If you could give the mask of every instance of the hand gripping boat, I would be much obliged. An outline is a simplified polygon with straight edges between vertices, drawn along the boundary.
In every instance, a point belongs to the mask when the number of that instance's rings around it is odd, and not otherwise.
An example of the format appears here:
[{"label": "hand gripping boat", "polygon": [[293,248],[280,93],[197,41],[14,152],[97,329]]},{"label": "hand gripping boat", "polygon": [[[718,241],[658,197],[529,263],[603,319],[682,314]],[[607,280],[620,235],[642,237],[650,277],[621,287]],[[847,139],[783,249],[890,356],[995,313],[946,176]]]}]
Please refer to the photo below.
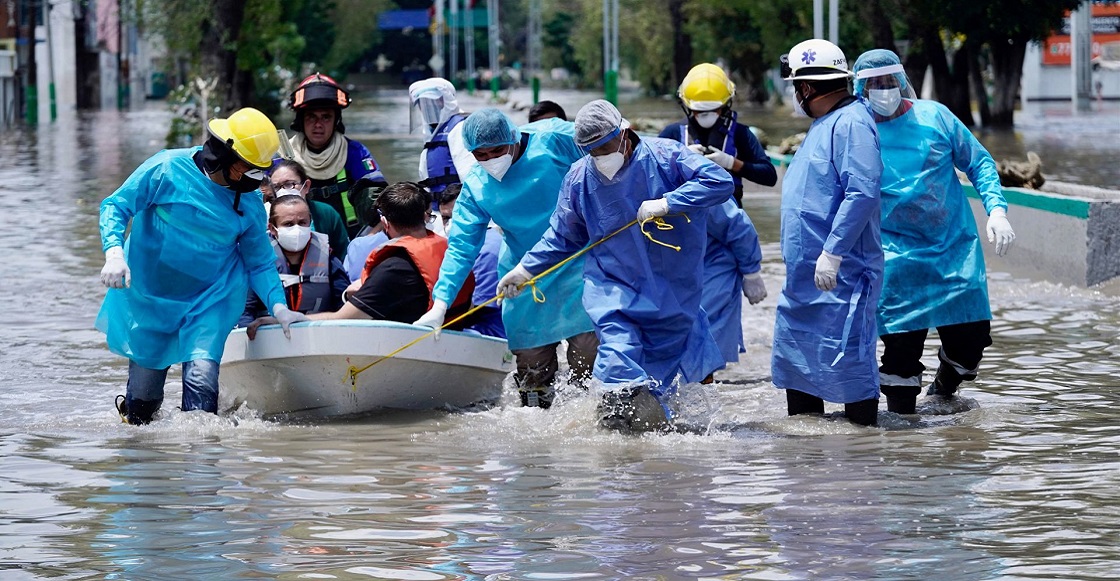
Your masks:
[{"label": "hand gripping boat", "polygon": [[[515,366],[505,340],[465,333],[444,330],[437,341],[429,336],[389,358],[384,357],[430,332],[428,328],[386,321],[345,320],[302,323],[291,326],[291,340],[287,339],[278,325],[260,327],[254,341],[248,341],[245,329],[235,329],[227,339],[221,364],[219,410],[230,411],[244,404],[266,417],[279,416],[296,419],[346,416],[386,409],[410,410],[453,409],[499,399],[504,378]],[[359,371],[352,379],[351,370]]]}]

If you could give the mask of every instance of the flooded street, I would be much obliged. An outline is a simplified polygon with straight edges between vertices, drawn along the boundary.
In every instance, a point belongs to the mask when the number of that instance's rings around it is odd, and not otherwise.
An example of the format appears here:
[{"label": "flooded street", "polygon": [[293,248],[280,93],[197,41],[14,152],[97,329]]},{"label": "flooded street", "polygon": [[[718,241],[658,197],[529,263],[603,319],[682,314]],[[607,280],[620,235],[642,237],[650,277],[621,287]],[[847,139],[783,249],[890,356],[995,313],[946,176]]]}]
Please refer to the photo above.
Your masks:
[{"label": "flooded street", "polygon": [[[122,426],[111,402],[125,387],[127,361],[110,354],[92,324],[105,291],[97,277],[104,260],[97,230],[98,204],[138,165],[162,146],[170,116],[158,105],[147,111],[97,113],[35,131],[7,131],[0,138],[0,198],[8,209],[0,250],[7,257],[0,288],[10,301],[0,328],[0,579],[342,579],[444,580],[597,579],[1114,579],[1120,577],[1120,296],[989,272],[993,339],[976,382],[963,391],[980,406],[964,414],[910,420],[882,411],[876,430],[818,418],[786,418],[784,394],[770,385],[769,358],[775,309],[784,274],[778,247],[778,192],[770,190],[749,194],[745,203],[762,239],[768,299],[743,311],[748,353],[717,377],[717,385],[688,397],[686,415],[707,434],[625,437],[593,428],[594,400],[566,391],[552,411],[520,408],[510,392],[499,407],[456,413],[398,413],[320,424],[268,423],[244,411],[231,418],[178,412],[179,372],[172,371],[162,420],[145,427]],[[1116,187],[1120,182],[1120,106],[1092,116],[1026,116],[1015,133],[990,140],[996,158],[1039,151],[1050,179]],[[391,181],[414,178],[421,139],[404,136],[408,124],[404,90],[363,97],[344,114],[349,134],[365,141]],[[675,103],[642,100],[622,112],[635,117],[675,118]],[[793,124],[780,113],[753,116],[743,115],[780,139]],[[547,94],[574,114],[584,93]],[[927,383],[936,367],[936,333],[926,347]]]}]

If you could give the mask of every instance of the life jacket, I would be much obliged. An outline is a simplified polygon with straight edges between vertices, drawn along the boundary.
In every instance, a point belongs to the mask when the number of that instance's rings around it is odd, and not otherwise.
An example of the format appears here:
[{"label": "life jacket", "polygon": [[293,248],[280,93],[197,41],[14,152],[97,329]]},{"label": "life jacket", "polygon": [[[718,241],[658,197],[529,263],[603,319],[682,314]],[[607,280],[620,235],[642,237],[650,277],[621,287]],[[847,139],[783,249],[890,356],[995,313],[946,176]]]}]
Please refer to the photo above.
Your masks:
[{"label": "life jacket", "polygon": [[[363,285],[374,268],[388,258],[404,252],[412,263],[418,270],[428,289],[428,309],[433,306],[432,292],[439,277],[440,268],[448,247],[447,239],[428,230],[424,238],[404,236],[393,239],[371,254],[367,260],[361,276]],[[448,319],[469,309],[475,284],[473,273],[471,273],[448,310]]]},{"label": "life jacket", "polygon": [[460,182],[449,147],[448,138],[452,129],[466,118],[466,114],[460,113],[452,116],[439,126],[424,147],[427,151],[425,159],[428,177],[418,183],[434,194],[441,192],[449,185]]},{"label": "life jacket", "polygon": [[329,179],[312,179],[310,188],[307,196],[307,200],[318,200],[328,204],[338,212],[348,227],[356,225],[358,221],[357,213],[350,201],[348,194],[351,184],[345,167],[334,177]]},{"label": "life jacket", "polygon": [[[729,120],[722,120],[709,129],[708,143],[700,143],[696,137],[690,135],[688,121],[679,126],[680,132],[678,140],[686,146],[694,144],[716,147],[729,154],[733,157],[737,157],[737,149],[734,142],[733,129],[737,121],[737,115],[736,111],[731,111]],[[719,142],[722,137],[722,143]]]},{"label": "life jacket", "polygon": [[310,240],[305,250],[299,273],[294,275],[290,271],[288,261],[277,241],[272,238],[271,243],[275,257],[275,262],[285,294],[287,304],[290,309],[307,314],[322,312],[331,307],[330,260],[328,237],[323,233],[312,232]]}]

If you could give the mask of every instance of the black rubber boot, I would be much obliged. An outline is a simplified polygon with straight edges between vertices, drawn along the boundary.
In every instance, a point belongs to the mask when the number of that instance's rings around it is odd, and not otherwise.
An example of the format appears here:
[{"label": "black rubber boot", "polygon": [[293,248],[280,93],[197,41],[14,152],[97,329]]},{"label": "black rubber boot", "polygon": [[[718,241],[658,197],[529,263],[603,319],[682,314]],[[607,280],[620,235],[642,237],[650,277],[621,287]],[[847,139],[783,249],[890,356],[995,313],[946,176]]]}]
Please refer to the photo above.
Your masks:
[{"label": "black rubber boot", "polygon": [[667,431],[673,429],[659,401],[644,387],[628,388],[604,393],[597,409],[600,428],[627,434],[655,431]]},{"label": "black rubber boot", "polygon": [[912,415],[916,413],[916,404],[917,398],[921,393],[921,387],[915,386],[900,386],[882,385],[880,389],[887,401],[887,411],[899,414]]},{"label": "black rubber boot", "polygon": [[789,416],[804,414],[824,415],[824,403],[823,399],[795,389],[786,389],[787,411]]},{"label": "black rubber boot", "polygon": [[553,402],[556,393],[550,388],[545,389],[534,389],[518,390],[522,406],[525,407],[538,407],[544,409],[549,409]]},{"label": "black rubber boot", "polygon": [[854,424],[866,426],[877,426],[878,404],[878,398],[851,403],[844,404],[845,416]]},{"label": "black rubber boot", "polygon": [[163,400],[155,401],[150,401],[134,399],[129,400],[126,396],[118,395],[115,401],[115,406],[122,419],[123,422],[132,425],[144,425],[150,423],[154,415],[161,406]]},{"label": "black rubber boot", "polygon": [[938,369],[934,381],[929,388],[928,395],[936,395],[948,398],[954,397],[960,385],[964,379],[952,366],[942,363]]}]

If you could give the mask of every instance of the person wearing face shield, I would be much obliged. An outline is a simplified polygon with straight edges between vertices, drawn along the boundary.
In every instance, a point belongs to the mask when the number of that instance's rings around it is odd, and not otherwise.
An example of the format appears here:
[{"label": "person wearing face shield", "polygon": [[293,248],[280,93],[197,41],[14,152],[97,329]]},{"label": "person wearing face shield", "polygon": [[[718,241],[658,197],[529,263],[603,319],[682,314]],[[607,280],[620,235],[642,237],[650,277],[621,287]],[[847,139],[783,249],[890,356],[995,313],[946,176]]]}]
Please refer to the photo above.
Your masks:
[{"label": "person wearing face shield", "polygon": [[[499,260],[498,271],[502,276],[514,269],[519,259],[538,241],[547,229],[566,171],[584,154],[575,144],[573,124],[553,117],[518,127],[498,109],[488,108],[472,113],[462,125],[465,146],[479,163],[462,176],[462,188],[450,219],[449,247],[433,292],[434,306],[414,324],[440,329],[446,318],[448,305],[472,270],[484,244],[491,221],[500,228],[505,247]],[[503,301],[501,308],[508,344],[516,359],[515,382],[524,406],[550,408],[555,394],[553,384],[558,368],[557,349],[561,340],[566,340],[571,382],[579,384],[588,377],[598,344],[591,321],[581,303],[583,260],[576,260],[539,282],[538,288],[547,299],[542,304],[529,301]]]},{"label": "person wearing face shield", "polygon": [[[729,201],[734,188],[730,175],[713,162],[695,154],[677,142],[658,138],[640,139],[612,103],[596,99],[579,110],[575,122],[576,143],[588,154],[575,163],[566,175],[547,232],[498,284],[508,303],[533,305],[531,294],[520,289],[529,280],[592,243],[604,240],[588,251],[583,268],[583,306],[594,322],[600,341],[593,374],[600,383],[599,426],[612,431],[637,432],[668,429],[672,424],[674,399],[678,386],[701,383],[725,363],[711,332],[701,301],[709,208]],[[665,229],[645,223],[656,219]],[[643,224],[624,228],[636,218]]]},{"label": "person wearing face shield", "polygon": [[881,184],[882,214],[882,243],[886,256],[883,292],[878,305],[878,329],[885,348],[879,369],[881,389],[890,412],[915,414],[924,366],[920,360],[929,328],[937,328],[942,344],[938,353],[939,367],[928,393],[935,398],[952,398],[963,381],[975,380],[984,349],[992,344],[990,332],[991,315],[981,241],[971,207],[955,170],[965,172],[988,212],[987,237],[997,255],[1003,255],[1016,236],[1006,218],[1007,207],[994,160],[972,134],[947,108],[937,102],[917,99],[897,54],[878,48],[862,54],[854,65],[855,91],[870,102],[879,134],[884,169]]},{"label": "person wearing face shield", "polygon": [[881,290],[884,258],[880,238],[880,178],[883,170],[875,124],[867,104],[849,92],[850,73],[844,53],[835,45],[820,38],[797,43],[782,60],[783,77],[793,83],[796,99],[813,122],[783,177],[781,212],[781,248],[787,276],[778,302],[772,352],[772,382],[786,393],[788,415],[824,413],[824,401],[844,404],[846,419],[860,425],[877,425],[879,377],[875,364],[876,329],[875,312]]},{"label": "person wearing face shield", "polygon": [[118,189],[101,203],[99,227],[106,259],[100,281],[109,288],[96,319],[96,328],[105,333],[109,350],[130,360],[126,395],[117,396],[116,407],[125,423],[148,424],[163,402],[165,377],[171,364],[183,363],[182,409],[217,413],[219,364],[227,337],[243,310],[249,287],[264,300],[288,336],[290,324],[307,318],[288,308],[265,227],[264,205],[256,191],[280,143],[275,127],[262,112],[246,107],[207,123],[208,138],[201,147],[161,151],[144,162]]},{"label": "person wearing face shield", "polygon": [[289,128],[294,132],[281,151],[284,158],[295,160],[304,168],[312,181],[307,198],[328,203],[344,221],[349,238],[354,238],[363,226],[357,200],[369,189],[380,190],[388,185],[378,165],[369,151],[362,143],[346,137],[341,113],[352,102],[349,94],[331,77],[316,72],[302,80],[289,97],[289,108],[296,114]]},{"label": "person wearing face shield", "polygon": [[773,186],[777,180],[776,170],[758,140],[748,126],[738,123],[737,113],[731,109],[736,87],[720,67],[709,63],[702,63],[692,68],[680,85],[677,95],[686,118],[663,129],[659,136],[681,142],[690,149],[720,165],[733,176],[735,184],[734,198],[738,206],[742,207],[743,188],[741,180],[745,179],[766,186]]},{"label": "person wearing face shield", "polygon": [[413,83],[409,88],[410,106],[410,131],[428,136],[420,157],[419,173],[419,183],[430,191],[435,199],[448,185],[460,183],[458,166],[462,166],[465,172],[475,161],[463,144],[462,130],[459,126],[467,116],[458,105],[454,86],[447,80],[440,78],[431,78]]},{"label": "person wearing face shield", "polygon": [[[270,206],[268,228],[277,270],[284,290],[287,305],[291,310],[306,314],[337,310],[341,307],[343,294],[350,282],[341,262],[331,255],[328,235],[313,230],[310,204],[298,193],[283,193],[274,199]],[[254,320],[269,314],[266,305],[255,293],[250,292],[238,326],[246,326]]]}]

